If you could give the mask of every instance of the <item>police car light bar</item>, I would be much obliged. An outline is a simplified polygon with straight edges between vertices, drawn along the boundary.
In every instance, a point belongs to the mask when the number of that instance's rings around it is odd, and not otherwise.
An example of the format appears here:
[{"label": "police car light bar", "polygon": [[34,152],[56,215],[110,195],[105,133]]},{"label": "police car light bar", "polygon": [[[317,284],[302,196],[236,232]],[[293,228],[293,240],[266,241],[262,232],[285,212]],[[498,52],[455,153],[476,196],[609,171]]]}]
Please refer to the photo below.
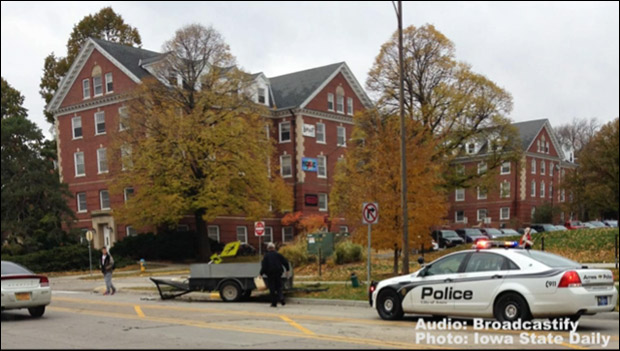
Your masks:
[{"label": "police car light bar", "polygon": [[486,249],[494,247],[507,248],[515,248],[519,247],[519,243],[515,241],[499,241],[479,240],[474,246],[474,248],[478,250],[482,249]]}]

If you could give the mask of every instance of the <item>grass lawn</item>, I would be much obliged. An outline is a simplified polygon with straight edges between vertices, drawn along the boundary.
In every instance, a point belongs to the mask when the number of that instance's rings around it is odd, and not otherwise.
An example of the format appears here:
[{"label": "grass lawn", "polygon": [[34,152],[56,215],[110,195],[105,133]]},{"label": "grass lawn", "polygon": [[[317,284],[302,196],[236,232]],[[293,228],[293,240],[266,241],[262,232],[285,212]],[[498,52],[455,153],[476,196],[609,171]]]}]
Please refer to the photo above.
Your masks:
[{"label": "grass lawn", "polygon": [[328,291],[308,292],[297,292],[286,295],[290,297],[308,298],[331,299],[358,300],[367,301],[368,299],[368,291],[366,285],[362,284],[358,288],[353,288],[350,283],[346,284],[308,284],[299,283],[295,284],[295,288],[321,289],[328,288]]}]

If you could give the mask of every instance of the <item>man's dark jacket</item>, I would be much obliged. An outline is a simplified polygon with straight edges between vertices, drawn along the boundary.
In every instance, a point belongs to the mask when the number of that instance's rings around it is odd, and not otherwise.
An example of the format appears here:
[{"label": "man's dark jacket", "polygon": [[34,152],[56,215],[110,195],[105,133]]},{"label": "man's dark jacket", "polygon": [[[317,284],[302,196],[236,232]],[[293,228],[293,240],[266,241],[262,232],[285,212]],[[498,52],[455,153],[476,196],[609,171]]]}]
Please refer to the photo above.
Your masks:
[{"label": "man's dark jacket", "polygon": [[260,274],[262,275],[265,274],[270,276],[277,275],[282,275],[284,269],[289,270],[289,263],[284,256],[275,251],[268,251],[265,255],[262,261]]}]

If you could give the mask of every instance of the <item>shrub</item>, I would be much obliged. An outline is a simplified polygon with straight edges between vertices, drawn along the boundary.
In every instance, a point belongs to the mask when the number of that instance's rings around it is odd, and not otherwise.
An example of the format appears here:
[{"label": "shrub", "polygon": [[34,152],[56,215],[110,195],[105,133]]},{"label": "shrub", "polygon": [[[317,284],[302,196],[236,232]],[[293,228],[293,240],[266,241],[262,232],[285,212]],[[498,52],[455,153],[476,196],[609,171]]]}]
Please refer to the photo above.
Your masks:
[{"label": "shrub", "polygon": [[306,264],[310,261],[312,257],[308,254],[307,249],[307,243],[304,235],[299,235],[292,244],[288,244],[280,248],[279,252],[295,267],[302,266]]},{"label": "shrub", "polygon": [[337,244],[334,251],[334,259],[337,264],[342,264],[355,262],[359,262],[363,261],[363,246],[358,244],[353,243],[347,240],[348,241],[343,241]]}]

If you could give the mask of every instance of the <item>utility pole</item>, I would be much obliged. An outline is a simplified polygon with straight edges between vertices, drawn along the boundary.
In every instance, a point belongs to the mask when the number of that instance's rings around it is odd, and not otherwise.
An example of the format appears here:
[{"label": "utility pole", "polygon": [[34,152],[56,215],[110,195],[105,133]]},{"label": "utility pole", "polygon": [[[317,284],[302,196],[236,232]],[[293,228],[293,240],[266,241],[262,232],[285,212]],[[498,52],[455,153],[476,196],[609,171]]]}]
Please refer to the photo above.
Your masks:
[{"label": "utility pole", "polygon": [[403,50],[402,17],[402,1],[398,1],[398,6],[396,7],[393,2],[397,16],[398,22],[399,42],[398,46],[399,52],[399,103],[400,117],[401,139],[401,199],[403,231],[403,274],[409,274],[409,246],[408,223],[407,185],[406,149],[406,134],[404,108],[404,73]]}]

